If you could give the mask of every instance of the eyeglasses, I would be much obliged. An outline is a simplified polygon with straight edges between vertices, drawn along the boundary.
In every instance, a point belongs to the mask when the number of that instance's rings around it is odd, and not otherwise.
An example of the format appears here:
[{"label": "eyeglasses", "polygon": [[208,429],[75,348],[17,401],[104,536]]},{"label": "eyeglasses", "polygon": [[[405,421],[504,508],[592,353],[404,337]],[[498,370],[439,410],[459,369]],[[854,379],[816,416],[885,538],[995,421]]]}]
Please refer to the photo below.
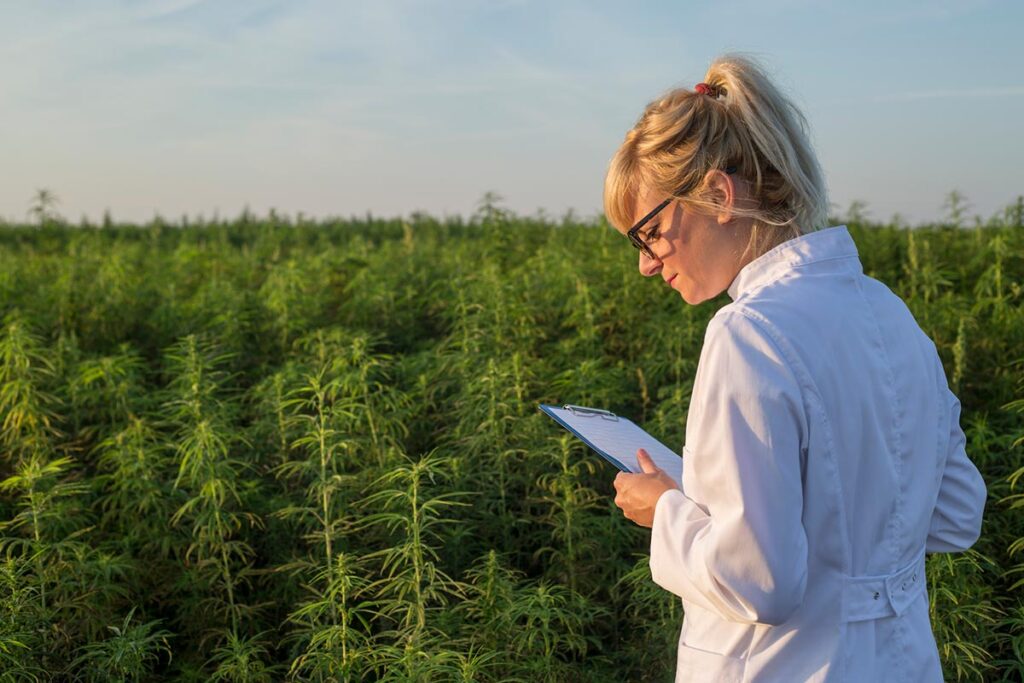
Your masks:
[{"label": "eyeglasses", "polygon": [[[639,235],[639,230],[676,198],[670,196],[658,205],[631,228],[627,232],[627,236],[632,244],[649,258],[653,260],[657,258],[650,246]],[[737,170],[735,166],[728,166],[723,171],[728,174],[734,174]]]},{"label": "eyeglasses", "polygon": [[674,198],[670,197],[662,202],[637,223],[626,233],[633,245],[650,259],[655,259],[657,258],[648,244],[639,236],[638,231],[668,205]]}]

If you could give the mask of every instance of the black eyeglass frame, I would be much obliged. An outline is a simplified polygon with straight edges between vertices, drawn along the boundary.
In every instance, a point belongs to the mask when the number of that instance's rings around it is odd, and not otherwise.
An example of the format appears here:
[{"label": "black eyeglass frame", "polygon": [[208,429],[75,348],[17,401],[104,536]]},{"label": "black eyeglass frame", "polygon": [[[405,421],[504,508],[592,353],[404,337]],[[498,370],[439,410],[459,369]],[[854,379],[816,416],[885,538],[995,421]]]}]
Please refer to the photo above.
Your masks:
[{"label": "black eyeglass frame", "polygon": [[[650,246],[639,236],[638,231],[677,197],[669,197],[663,201],[626,232],[631,244],[651,259],[657,258]],[[728,174],[734,174],[737,170],[735,166],[728,166],[723,171]]]}]

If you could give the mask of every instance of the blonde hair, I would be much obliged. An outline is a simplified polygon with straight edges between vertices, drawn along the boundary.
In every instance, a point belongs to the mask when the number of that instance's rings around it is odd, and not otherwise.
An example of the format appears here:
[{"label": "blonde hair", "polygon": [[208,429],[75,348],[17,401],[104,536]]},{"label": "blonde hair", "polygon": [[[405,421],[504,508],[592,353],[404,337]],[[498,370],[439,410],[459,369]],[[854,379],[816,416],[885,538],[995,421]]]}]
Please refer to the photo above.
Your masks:
[{"label": "blonde hair", "polygon": [[751,182],[751,193],[756,205],[752,207],[733,206],[733,214],[754,219],[747,250],[753,250],[755,257],[786,240],[825,226],[828,206],[822,172],[809,141],[806,119],[791,101],[784,96],[755,61],[742,55],[724,55],[714,60],[704,79],[712,94],[677,87],[649,104],[610,162],[604,189],[605,214],[613,225],[624,231],[633,224],[640,189],[645,186],[700,210],[715,212],[720,204],[704,182],[708,171],[735,166],[738,175]]}]

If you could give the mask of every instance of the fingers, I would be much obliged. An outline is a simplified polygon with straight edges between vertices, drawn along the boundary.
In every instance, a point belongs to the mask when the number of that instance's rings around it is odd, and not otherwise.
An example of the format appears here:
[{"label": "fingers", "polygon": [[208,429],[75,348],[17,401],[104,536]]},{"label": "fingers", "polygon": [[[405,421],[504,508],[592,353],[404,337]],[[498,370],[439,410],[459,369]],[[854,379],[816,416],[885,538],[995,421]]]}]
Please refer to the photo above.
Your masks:
[{"label": "fingers", "polygon": [[646,450],[641,448],[637,452],[637,461],[643,473],[651,474],[660,472],[660,468],[657,467]]},{"label": "fingers", "polygon": [[616,476],[613,483],[616,493],[614,500],[615,505],[622,509],[625,515],[625,506],[627,505],[626,496],[626,492],[629,487],[628,485],[629,477],[634,476],[621,471]]}]

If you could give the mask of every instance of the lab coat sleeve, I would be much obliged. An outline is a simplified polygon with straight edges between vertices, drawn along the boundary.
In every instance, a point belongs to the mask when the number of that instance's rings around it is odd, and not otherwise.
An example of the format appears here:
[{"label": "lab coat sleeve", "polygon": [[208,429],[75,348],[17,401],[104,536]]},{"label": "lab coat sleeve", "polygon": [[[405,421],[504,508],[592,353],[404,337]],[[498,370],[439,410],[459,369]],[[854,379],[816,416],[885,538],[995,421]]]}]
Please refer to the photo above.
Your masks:
[{"label": "lab coat sleeve", "polygon": [[802,522],[801,434],[806,434],[806,419],[798,381],[764,324],[739,312],[720,312],[709,324],[699,364],[688,417],[682,490],[670,490],[661,496],[656,505],[652,531],[650,565],[654,582],[684,599],[736,622],[778,624],[784,622],[802,602],[807,580],[807,538]]},{"label": "lab coat sleeve", "polygon": [[965,451],[966,437],[960,425],[961,403],[948,388],[944,390],[948,401],[950,438],[936,503],[931,519],[926,545],[926,552],[958,552],[970,548],[980,535],[983,512],[987,496],[986,484],[977,468],[969,459]]}]

